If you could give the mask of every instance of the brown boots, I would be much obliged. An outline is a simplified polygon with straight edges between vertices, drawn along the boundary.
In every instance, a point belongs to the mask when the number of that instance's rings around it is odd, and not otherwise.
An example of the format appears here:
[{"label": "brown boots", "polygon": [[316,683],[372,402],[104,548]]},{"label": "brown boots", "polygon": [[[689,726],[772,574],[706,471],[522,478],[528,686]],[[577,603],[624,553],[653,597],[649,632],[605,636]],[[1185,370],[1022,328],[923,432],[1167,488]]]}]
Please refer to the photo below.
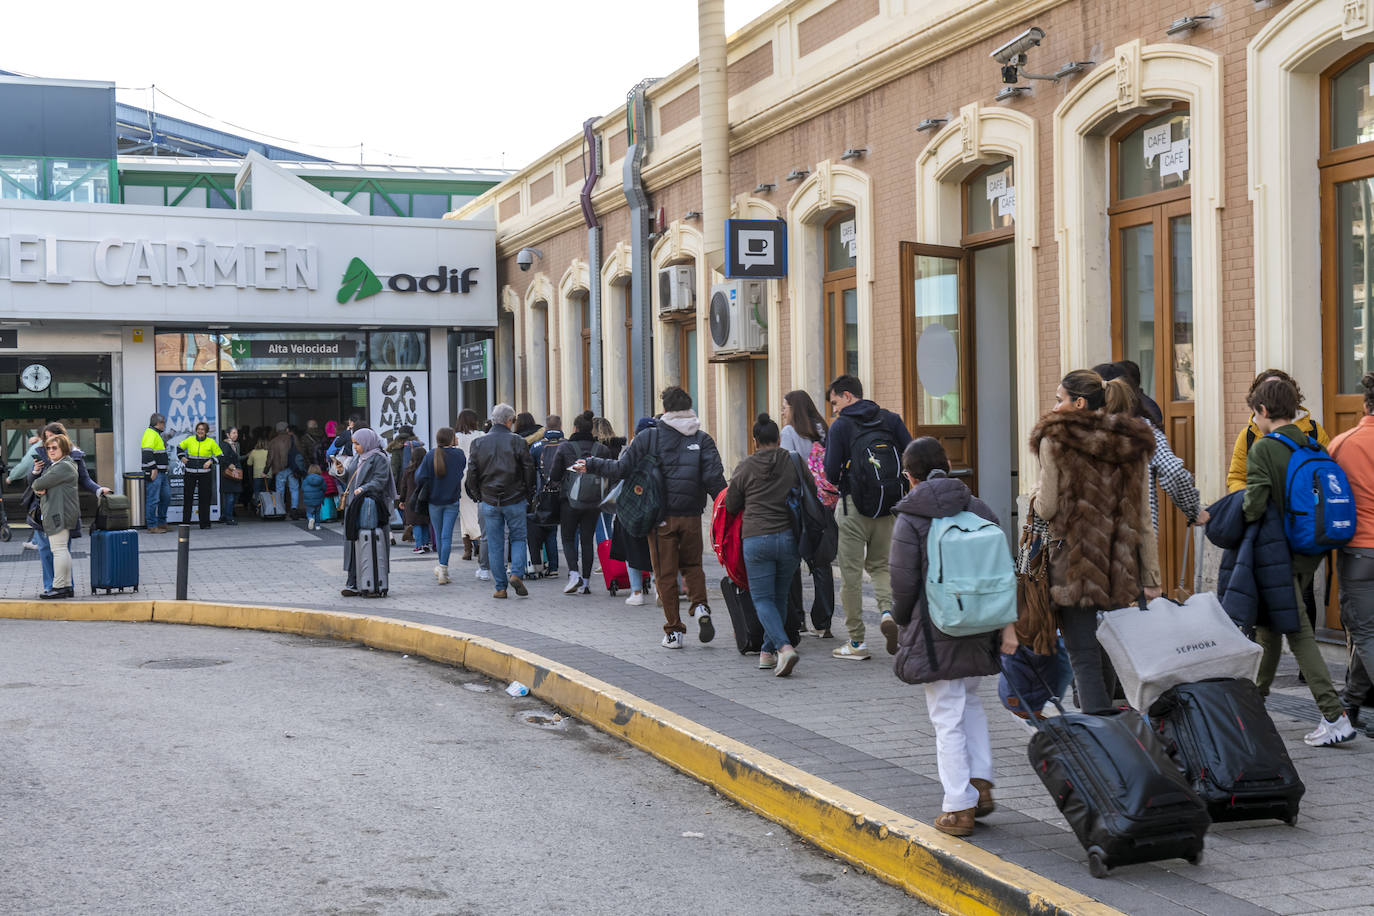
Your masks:
[{"label": "brown boots", "polygon": [[463,542],[464,550],[462,558],[465,561],[469,561],[473,559],[473,542],[470,536],[464,535],[463,538]]},{"label": "brown boots", "polygon": [[992,794],[993,785],[990,781],[979,778],[972,778],[969,783],[978,791],[978,799],[976,807],[957,811],[942,813],[934,822],[935,828],[948,835],[959,837],[971,836],[975,828],[975,819],[985,817],[994,812],[996,807]]}]

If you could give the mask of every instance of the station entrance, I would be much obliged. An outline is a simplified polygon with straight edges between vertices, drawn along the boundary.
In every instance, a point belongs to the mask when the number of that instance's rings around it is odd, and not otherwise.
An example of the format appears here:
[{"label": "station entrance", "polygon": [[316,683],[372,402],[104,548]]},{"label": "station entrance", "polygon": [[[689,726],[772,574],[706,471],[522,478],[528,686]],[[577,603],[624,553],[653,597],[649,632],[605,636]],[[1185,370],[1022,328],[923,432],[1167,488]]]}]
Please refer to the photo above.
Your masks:
[{"label": "station entrance", "polygon": [[363,373],[292,373],[289,377],[280,373],[236,373],[232,376],[220,376],[220,429],[238,427],[242,434],[262,427],[273,429],[277,422],[284,422],[303,431],[310,420],[315,420],[322,430],[330,420],[342,422],[355,413],[363,417],[368,416],[367,379]]}]

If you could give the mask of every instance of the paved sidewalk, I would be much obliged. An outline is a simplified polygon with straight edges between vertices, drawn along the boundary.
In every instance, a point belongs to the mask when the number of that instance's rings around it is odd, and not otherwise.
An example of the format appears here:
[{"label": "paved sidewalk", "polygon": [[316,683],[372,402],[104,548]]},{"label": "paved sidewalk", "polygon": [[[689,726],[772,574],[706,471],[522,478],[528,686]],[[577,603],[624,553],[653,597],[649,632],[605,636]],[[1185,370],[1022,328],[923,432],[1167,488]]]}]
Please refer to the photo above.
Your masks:
[{"label": "paved sidewalk", "polygon": [[[342,541],[336,527],[307,532],[302,524],[246,522],[238,527],[192,532],[190,599],[349,610],[439,624],[521,647],[587,672],[899,812],[928,821],[940,810],[933,735],[925,715],[922,692],[897,680],[880,643],[871,662],[839,661],[828,654],[843,636],[842,614],[833,623],[837,640],[802,639],[802,661],[791,679],[776,679],[736,652],[722,601],[714,598],[718,636],[705,646],[691,632],[685,651],[660,649],[662,616],[656,607],[629,608],[597,587],[591,597],[563,596],[564,579],[534,582],[529,599],[492,600],[489,584],[473,580],[474,563],[453,562],[454,585],[439,588],[432,577],[433,556],[412,556],[409,545],[393,548],[391,596],[383,601],[340,598]],[[1018,720],[999,712],[992,678],[984,685],[998,770],[998,812],[973,839],[977,845],[1126,912],[1146,914],[1374,913],[1369,888],[1374,885],[1374,743],[1363,737],[1336,749],[1310,749],[1300,740],[1319,716],[1290,659],[1286,657],[1269,707],[1308,786],[1297,828],[1271,822],[1215,825],[1208,837],[1205,863],[1197,868],[1178,861],[1120,868],[1107,881],[1089,878],[1083,853],[1025,759],[1026,729]],[[174,597],[176,539],[171,535],[143,536],[141,599]],[[14,599],[38,594],[37,554],[20,551],[17,539],[0,548],[0,594]],[[79,595],[88,593],[84,541],[76,541]],[[1345,674],[1333,651],[1329,656],[1337,681]],[[719,582],[719,569],[712,562],[707,579]]]}]

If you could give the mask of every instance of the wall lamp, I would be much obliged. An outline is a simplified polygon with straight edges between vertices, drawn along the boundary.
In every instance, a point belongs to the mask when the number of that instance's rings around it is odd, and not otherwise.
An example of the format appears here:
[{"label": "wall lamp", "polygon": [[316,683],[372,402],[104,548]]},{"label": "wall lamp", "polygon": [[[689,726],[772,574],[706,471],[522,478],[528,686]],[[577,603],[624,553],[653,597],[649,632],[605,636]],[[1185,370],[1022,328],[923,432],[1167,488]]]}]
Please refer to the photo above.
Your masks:
[{"label": "wall lamp", "polygon": [[840,158],[843,161],[851,160],[861,158],[868,152],[868,148],[847,148],[842,154]]},{"label": "wall lamp", "polygon": [[919,122],[915,129],[918,132],[924,132],[934,130],[938,128],[943,124],[947,123],[948,118],[926,118]]},{"label": "wall lamp", "polygon": [[754,189],[754,193],[769,193],[776,189],[776,183],[758,183]]},{"label": "wall lamp", "polygon": [[1171,37],[1177,35],[1191,32],[1213,18],[1211,15],[1198,15],[1196,16],[1186,16],[1176,20],[1172,23],[1166,31],[1166,35]]},{"label": "wall lamp", "polygon": [[999,102],[1018,98],[1019,96],[1030,92],[1030,87],[1024,86],[1008,86],[1000,91],[995,95],[994,100]]},{"label": "wall lamp", "polygon": [[698,220],[701,219],[702,215],[701,211],[694,210],[690,210],[683,214],[682,219],[688,221]]},{"label": "wall lamp", "polygon": [[810,170],[806,169],[794,169],[787,174],[785,180],[790,182],[803,180],[810,174]]}]

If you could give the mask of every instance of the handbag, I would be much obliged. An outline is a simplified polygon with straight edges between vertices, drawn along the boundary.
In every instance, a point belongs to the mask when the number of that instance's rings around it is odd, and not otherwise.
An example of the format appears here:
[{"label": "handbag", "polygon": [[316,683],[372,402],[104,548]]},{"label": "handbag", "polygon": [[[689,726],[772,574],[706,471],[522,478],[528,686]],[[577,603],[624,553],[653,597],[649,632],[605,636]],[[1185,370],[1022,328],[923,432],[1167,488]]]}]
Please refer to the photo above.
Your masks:
[{"label": "handbag", "polygon": [[232,480],[241,481],[244,475],[242,468],[236,465],[231,465],[225,469],[224,476]]},{"label": "handbag", "polygon": [[1016,630],[1018,641],[1029,646],[1038,655],[1054,655],[1057,651],[1057,621],[1050,593],[1050,556],[1062,543],[1051,538],[1047,521],[1036,514],[1032,498],[1019,541],[1016,562],[1017,586],[1017,618]]}]

